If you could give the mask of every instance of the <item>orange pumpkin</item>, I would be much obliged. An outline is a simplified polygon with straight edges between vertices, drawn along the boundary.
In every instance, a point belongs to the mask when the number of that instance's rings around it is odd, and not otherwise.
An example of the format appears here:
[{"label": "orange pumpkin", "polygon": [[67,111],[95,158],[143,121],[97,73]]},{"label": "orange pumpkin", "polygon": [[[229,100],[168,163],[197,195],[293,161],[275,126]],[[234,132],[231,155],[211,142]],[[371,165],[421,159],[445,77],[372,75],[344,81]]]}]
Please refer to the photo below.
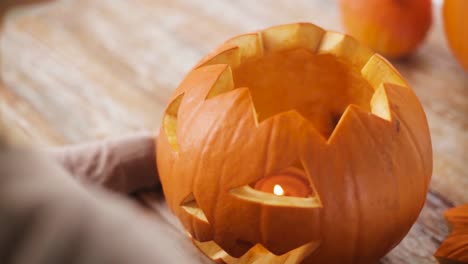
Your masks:
[{"label": "orange pumpkin", "polygon": [[164,116],[157,147],[158,167],[168,205],[179,218],[197,246],[212,259],[232,263],[371,263],[382,257],[404,237],[416,219],[424,203],[432,168],[431,142],[424,112],[414,92],[389,63],[380,56],[363,47],[352,38],[339,33],[328,32],[312,24],[301,23],[273,27],[259,32],[233,37],[203,60],[190,72],[173,94]]},{"label": "orange pumpkin", "polygon": [[435,253],[434,256],[436,257],[440,264],[453,264],[468,263],[468,204],[464,204],[455,208],[451,208],[444,213],[444,215],[451,229],[451,233],[449,235],[442,243]]},{"label": "orange pumpkin", "polygon": [[406,56],[412,53],[423,41],[429,29],[432,22],[432,0],[340,0],[340,6],[342,21],[347,32],[382,55],[395,58]]},{"label": "orange pumpkin", "polygon": [[443,8],[443,14],[445,30],[446,36],[450,47],[452,51],[466,71],[468,71],[468,28],[467,23],[468,5],[468,1],[464,0],[445,0]]}]

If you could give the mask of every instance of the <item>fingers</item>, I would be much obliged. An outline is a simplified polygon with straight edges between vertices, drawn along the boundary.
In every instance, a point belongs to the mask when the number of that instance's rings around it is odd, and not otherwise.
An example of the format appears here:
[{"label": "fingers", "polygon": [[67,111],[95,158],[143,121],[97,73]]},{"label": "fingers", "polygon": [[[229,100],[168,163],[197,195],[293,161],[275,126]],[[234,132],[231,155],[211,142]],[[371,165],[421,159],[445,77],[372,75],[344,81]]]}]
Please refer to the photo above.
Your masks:
[{"label": "fingers", "polygon": [[53,149],[49,151],[53,158],[58,162],[78,180],[87,184],[97,185],[115,191],[125,193],[132,193],[138,190],[155,187],[159,182],[156,165],[155,142],[155,137],[149,134],[139,134],[121,138],[76,145]]}]

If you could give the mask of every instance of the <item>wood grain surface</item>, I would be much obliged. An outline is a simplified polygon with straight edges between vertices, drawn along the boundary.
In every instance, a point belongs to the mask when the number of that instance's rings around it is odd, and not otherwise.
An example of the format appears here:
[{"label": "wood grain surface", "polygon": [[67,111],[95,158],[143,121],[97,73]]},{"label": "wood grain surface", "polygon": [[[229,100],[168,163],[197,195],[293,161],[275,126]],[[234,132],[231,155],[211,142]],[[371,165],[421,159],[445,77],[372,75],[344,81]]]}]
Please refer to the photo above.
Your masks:
[{"label": "wood grain surface", "polygon": [[[2,74],[5,84],[0,86],[0,102],[3,118],[11,133],[25,141],[44,146],[60,145],[144,130],[157,131],[164,108],[171,93],[191,67],[205,54],[231,36],[283,23],[302,21],[313,22],[327,29],[342,31],[335,1],[321,0],[239,0],[235,1],[223,0],[211,1],[191,0],[72,0],[17,10],[9,14],[1,39]],[[468,202],[468,101],[468,76],[455,61],[447,47],[440,17],[440,7],[434,6],[434,23],[425,43],[411,58],[392,62],[413,87],[424,106],[430,124],[434,153],[434,170],[430,192],[425,206],[417,222],[407,237],[381,263],[436,263],[432,255],[448,232],[441,213],[447,208]]]}]

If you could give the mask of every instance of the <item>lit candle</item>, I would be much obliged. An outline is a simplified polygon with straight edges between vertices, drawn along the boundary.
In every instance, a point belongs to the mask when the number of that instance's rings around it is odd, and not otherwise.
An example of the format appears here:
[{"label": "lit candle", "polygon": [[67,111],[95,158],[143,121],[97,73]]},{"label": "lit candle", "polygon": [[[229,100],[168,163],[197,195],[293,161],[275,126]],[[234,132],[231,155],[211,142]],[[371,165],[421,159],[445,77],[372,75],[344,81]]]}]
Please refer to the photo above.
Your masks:
[{"label": "lit candle", "polygon": [[260,180],[255,184],[254,188],[260,191],[271,193],[280,196],[308,197],[310,197],[312,193],[312,189],[310,186],[309,182],[305,176],[302,172],[296,169],[290,169],[281,173],[266,177]]},{"label": "lit candle", "polygon": [[282,187],[280,186],[282,185],[276,184],[275,185],[273,189],[273,193],[278,196],[282,196],[284,195],[284,191]]}]

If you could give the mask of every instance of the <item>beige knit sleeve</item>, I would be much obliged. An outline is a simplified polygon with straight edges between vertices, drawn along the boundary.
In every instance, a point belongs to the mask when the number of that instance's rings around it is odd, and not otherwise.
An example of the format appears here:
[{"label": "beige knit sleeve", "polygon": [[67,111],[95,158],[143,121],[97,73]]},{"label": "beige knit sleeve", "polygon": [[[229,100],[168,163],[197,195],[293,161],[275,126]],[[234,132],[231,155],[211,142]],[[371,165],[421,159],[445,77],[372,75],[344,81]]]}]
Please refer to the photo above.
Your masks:
[{"label": "beige knit sleeve", "polygon": [[[45,158],[43,154],[24,151],[0,149],[0,263],[36,264],[47,263],[154,263],[168,264],[173,263],[206,263],[206,259],[198,253],[178,227],[174,218],[164,210],[146,212],[124,197],[91,187],[85,188],[69,175],[58,165]],[[161,197],[161,208],[165,208],[164,201]]]},{"label": "beige knit sleeve", "polygon": [[121,137],[50,149],[48,151],[52,158],[60,164],[75,178],[82,183],[88,185],[99,186],[117,192],[129,194],[139,190],[154,188],[159,182],[157,172],[156,163],[155,136],[149,133],[142,132],[122,137]]}]

